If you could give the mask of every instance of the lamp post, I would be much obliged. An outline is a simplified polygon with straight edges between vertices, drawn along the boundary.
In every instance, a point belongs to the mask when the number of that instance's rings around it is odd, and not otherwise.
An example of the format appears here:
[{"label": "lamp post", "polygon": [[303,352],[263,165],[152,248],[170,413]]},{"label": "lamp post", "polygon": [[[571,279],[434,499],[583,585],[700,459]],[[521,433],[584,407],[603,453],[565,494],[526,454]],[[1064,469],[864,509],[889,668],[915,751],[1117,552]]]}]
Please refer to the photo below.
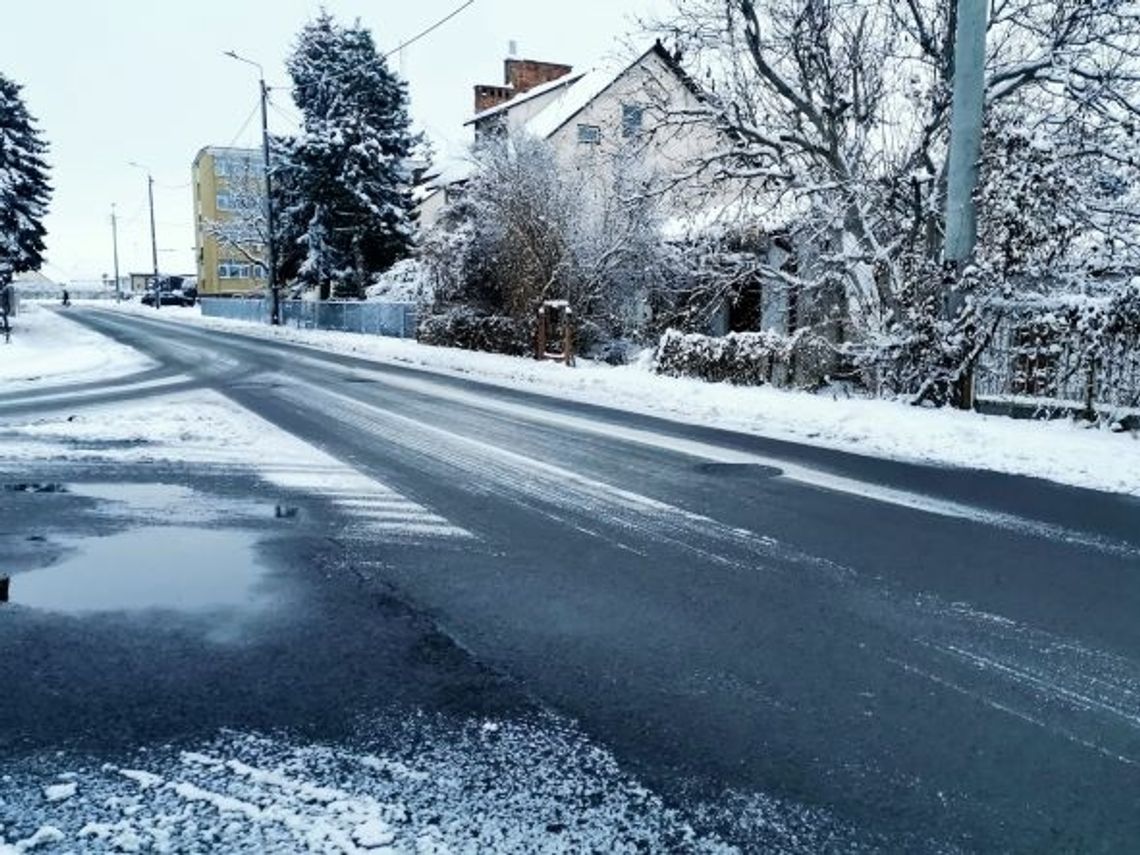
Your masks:
[{"label": "lamp post", "polygon": [[158,256],[156,236],[153,191],[154,180],[149,168],[139,163],[132,161],[129,165],[147,172],[150,230],[154,286],[154,304],[156,310],[160,308],[161,298],[159,275]]},{"label": "lamp post", "polygon": [[271,177],[270,150],[267,117],[267,103],[269,90],[265,82],[263,68],[259,63],[239,55],[232,50],[223,52],[225,56],[257,68],[259,75],[260,109],[261,115],[266,227],[266,247],[268,284],[271,296],[271,325],[280,325],[280,296],[276,273],[276,261],[274,239],[274,214],[271,193]]}]

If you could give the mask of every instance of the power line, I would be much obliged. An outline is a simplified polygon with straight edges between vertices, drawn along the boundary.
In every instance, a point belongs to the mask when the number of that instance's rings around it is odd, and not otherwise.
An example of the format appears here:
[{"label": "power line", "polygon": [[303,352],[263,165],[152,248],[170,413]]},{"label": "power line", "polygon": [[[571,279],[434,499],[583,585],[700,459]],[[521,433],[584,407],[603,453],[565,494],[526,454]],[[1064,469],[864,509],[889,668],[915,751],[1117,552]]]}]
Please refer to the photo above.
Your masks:
[{"label": "power line", "polygon": [[257,113],[260,107],[260,100],[254,104],[249,114],[227,147],[231,148],[235,147],[240,137],[245,133],[254,117]]},{"label": "power line", "polygon": [[476,0],[468,0],[444,17],[421,32],[417,34],[383,55],[385,59],[409,46],[445,24],[473,4]]},{"label": "power line", "polygon": [[[400,44],[395,48],[379,56],[378,60],[384,60],[419,40],[445,24],[473,4],[476,0],[467,0],[445,16],[428,27]],[[355,67],[336,74],[321,77],[322,83],[338,79],[357,70]]]}]

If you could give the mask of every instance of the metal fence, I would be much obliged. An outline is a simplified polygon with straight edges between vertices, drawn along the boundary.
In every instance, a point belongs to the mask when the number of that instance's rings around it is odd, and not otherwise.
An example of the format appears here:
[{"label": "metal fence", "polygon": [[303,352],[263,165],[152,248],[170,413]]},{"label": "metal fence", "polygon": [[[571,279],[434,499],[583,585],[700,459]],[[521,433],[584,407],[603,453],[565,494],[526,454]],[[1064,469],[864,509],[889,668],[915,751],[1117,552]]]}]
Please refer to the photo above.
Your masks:
[{"label": "metal fence", "polygon": [[[281,302],[281,321],[283,325],[306,329],[322,329],[403,338],[414,338],[418,321],[416,304],[351,301],[314,301],[286,300]],[[265,324],[269,324],[270,305],[268,300],[260,298],[252,299],[205,298],[200,300],[202,315]]]},{"label": "metal fence", "polygon": [[1116,415],[1140,412],[1140,342],[1133,336],[1106,337],[1101,347],[1090,350],[1087,337],[1079,331],[1065,326],[1039,322],[1013,313],[1003,319],[978,363],[975,376],[975,387],[978,397],[1005,402],[1043,414],[1082,413]]}]

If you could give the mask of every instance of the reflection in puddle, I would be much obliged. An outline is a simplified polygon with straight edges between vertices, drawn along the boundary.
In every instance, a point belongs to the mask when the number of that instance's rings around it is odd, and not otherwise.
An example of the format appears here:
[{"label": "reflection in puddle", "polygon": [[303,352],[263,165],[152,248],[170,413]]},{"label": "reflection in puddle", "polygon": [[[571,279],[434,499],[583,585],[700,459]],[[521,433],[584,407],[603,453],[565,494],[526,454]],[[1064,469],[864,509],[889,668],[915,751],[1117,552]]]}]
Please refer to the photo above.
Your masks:
[{"label": "reflection in puddle", "polygon": [[265,571],[255,555],[256,534],[234,529],[210,530],[174,527],[134,529],[110,536],[81,541],[78,554],[54,566],[13,576],[10,582],[10,599],[14,603],[46,610],[73,613],[122,610],[167,609],[186,611],[257,605],[259,582]]},{"label": "reflection in puddle", "polygon": [[4,491],[8,492],[31,493],[65,493],[69,492],[68,488],[64,485],[59,483],[33,483],[22,482],[18,483],[7,483],[3,485]]},{"label": "reflection in puddle", "polygon": [[157,482],[126,482],[104,483],[71,483],[70,490],[76,495],[97,500],[99,504],[97,512],[109,516],[134,518],[149,524],[212,524],[239,519],[251,521],[268,516],[265,504],[247,499],[238,499],[208,494],[187,486]]}]

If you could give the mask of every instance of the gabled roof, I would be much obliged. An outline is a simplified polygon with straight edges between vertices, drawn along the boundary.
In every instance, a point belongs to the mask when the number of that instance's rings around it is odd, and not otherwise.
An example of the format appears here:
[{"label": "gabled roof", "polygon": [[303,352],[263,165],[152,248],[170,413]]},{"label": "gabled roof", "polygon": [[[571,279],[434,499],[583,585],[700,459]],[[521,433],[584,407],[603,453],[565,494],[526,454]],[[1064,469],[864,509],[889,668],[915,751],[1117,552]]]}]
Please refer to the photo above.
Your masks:
[{"label": "gabled roof", "polygon": [[533,98],[560,89],[564,89],[556,98],[528,121],[524,127],[528,132],[541,138],[548,138],[564,126],[621,78],[650,55],[656,55],[687,89],[700,99],[704,94],[658,39],[651,47],[631,62],[622,64],[607,63],[595,67],[584,73],[571,74],[533,89],[494,107],[479,113],[464,124],[471,125],[497,114],[504,113]]},{"label": "gabled roof", "polygon": [[586,72],[568,74],[530,89],[511,98],[506,101],[478,113],[465,123],[465,126],[477,123],[498,114],[505,112],[546,93],[560,88],[569,86],[583,77]]}]

